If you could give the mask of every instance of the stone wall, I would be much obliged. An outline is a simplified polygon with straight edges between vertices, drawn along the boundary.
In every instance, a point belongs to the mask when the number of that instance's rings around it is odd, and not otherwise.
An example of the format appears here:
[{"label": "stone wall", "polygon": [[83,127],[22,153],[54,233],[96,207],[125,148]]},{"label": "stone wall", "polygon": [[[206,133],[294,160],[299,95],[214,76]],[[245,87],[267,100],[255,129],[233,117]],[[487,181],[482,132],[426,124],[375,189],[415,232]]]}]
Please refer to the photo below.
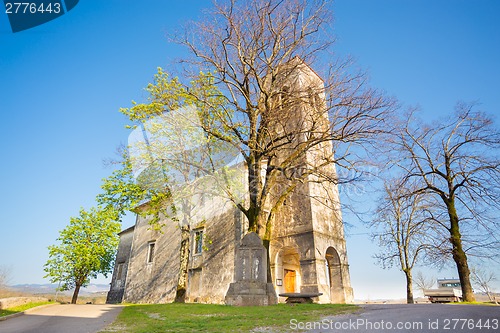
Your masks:
[{"label": "stone wall", "polygon": [[[324,293],[315,300],[322,303],[337,303],[352,302],[352,291],[349,274],[344,232],[337,185],[332,182],[310,175],[307,182],[298,185],[286,201],[282,209],[277,215],[271,243],[271,274],[278,294],[283,292]],[[300,63],[294,70],[296,74],[286,77],[282,84],[303,94],[308,91],[311,93],[303,100],[314,99],[313,103],[299,103],[286,113],[293,115],[303,131],[313,128],[320,133],[329,131],[328,115],[324,107],[323,81],[308,67]],[[300,168],[320,169],[322,175],[328,175],[330,179],[335,179],[336,174],[334,162],[324,163],[334,160],[332,142],[324,141],[295,160],[296,172],[300,173]],[[285,159],[293,149],[295,142],[290,142],[291,147],[284,146],[278,159]],[[305,140],[301,136],[297,136],[298,141]],[[285,186],[287,181],[283,179]]]}]

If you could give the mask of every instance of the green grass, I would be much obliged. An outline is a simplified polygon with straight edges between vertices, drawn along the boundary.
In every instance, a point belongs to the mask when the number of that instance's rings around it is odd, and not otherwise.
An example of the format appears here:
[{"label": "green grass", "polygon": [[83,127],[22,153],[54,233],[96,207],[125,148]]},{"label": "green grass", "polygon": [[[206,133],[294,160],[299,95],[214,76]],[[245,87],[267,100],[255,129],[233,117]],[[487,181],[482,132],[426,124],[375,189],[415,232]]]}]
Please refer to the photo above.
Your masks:
[{"label": "green grass", "polygon": [[16,313],[25,311],[32,308],[43,305],[49,304],[53,304],[56,302],[37,302],[33,303],[29,303],[22,305],[5,309],[0,310],[0,317],[2,317]]},{"label": "green grass", "polygon": [[447,304],[460,305],[473,305],[490,306],[497,306],[494,302],[490,301],[482,302],[474,301],[476,302],[452,302]]},{"label": "green grass", "polygon": [[258,307],[236,307],[221,305],[195,304],[162,304],[160,305],[132,305],[126,306],[112,325],[108,326],[104,332],[119,332],[136,333],[175,332],[179,333],[186,332],[252,332],[281,332],[289,330],[291,318],[303,322],[318,320],[322,317],[352,312],[359,308],[353,305],[335,304],[299,304],[292,306],[284,304]]}]

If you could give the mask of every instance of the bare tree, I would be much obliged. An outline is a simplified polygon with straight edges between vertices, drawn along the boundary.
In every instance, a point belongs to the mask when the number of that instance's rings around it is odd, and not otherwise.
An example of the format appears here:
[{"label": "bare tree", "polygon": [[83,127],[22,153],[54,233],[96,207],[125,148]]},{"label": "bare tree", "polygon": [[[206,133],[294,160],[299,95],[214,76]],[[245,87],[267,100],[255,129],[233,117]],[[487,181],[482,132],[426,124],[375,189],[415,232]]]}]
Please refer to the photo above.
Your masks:
[{"label": "bare tree", "polygon": [[11,270],[5,266],[0,266],[0,289],[2,289],[6,288],[10,280]]},{"label": "bare tree", "polygon": [[471,268],[471,280],[476,286],[479,291],[485,293],[488,297],[490,301],[494,302],[498,305],[494,292],[492,288],[492,285],[497,279],[493,272],[489,272],[485,270],[476,268]]},{"label": "bare tree", "polygon": [[424,194],[435,198],[446,218],[436,220],[448,236],[441,242],[442,254],[450,254],[456,265],[462,288],[464,301],[475,301],[471,283],[467,254],[491,257],[498,253],[499,245],[498,230],[500,223],[496,216],[500,207],[500,160],[498,154],[500,143],[500,135],[491,118],[480,112],[475,111],[476,104],[459,103],[453,116],[446,120],[428,125],[422,124],[415,119],[414,112],[410,113],[404,123],[389,141],[390,150],[397,155],[391,155],[392,163],[404,171],[403,181],[419,184],[413,193]]},{"label": "bare tree", "polygon": [[431,289],[434,285],[436,282],[436,278],[434,277],[427,277],[421,272],[423,271],[418,271],[414,279],[414,282],[417,288],[421,291],[424,296],[425,294],[425,290],[427,289]]},{"label": "bare tree", "polygon": [[[394,103],[378,92],[366,86],[366,75],[353,71],[349,60],[339,60],[330,52],[335,40],[330,34],[328,25],[331,20],[330,1],[309,1],[253,0],[216,2],[213,10],[202,21],[189,23],[182,37],[175,38],[178,43],[187,46],[193,57],[182,60],[188,73],[210,72],[213,76],[213,82],[219,89],[224,108],[211,104],[210,95],[192,94],[205,109],[210,109],[210,121],[202,124],[205,132],[237,149],[242,157],[246,169],[248,197],[244,200],[233,195],[230,190],[226,194],[244,214],[248,221],[248,230],[257,232],[268,249],[274,222],[287,197],[301,184],[309,182],[321,182],[326,186],[340,182],[333,166],[353,168],[358,161],[351,152],[353,146],[367,147],[375,134],[382,130],[386,113]],[[311,68],[322,69],[319,77]]]},{"label": "bare tree", "polygon": [[379,245],[383,248],[381,252],[375,256],[380,262],[384,268],[389,267],[396,263],[399,269],[405,274],[406,282],[406,287],[407,303],[410,304],[414,303],[412,270],[427,250],[433,247],[426,241],[433,235],[433,224],[429,222],[429,214],[427,213],[431,208],[430,203],[425,201],[425,197],[421,194],[412,194],[412,190],[402,187],[400,183],[385,181],[385,194],[377,209],[377,214],[375,218],[371,223],[372,230],[372,237],[378,241]]}]

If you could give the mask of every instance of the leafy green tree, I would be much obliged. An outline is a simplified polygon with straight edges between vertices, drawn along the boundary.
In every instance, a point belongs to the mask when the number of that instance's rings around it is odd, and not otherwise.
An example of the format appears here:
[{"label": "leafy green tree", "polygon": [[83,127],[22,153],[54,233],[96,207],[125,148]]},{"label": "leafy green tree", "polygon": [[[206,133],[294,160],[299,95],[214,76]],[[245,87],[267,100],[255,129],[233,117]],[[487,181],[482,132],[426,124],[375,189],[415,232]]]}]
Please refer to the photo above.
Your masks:
[{"label": "leafy green tree", "polygon": [[102,179],[102,183],[101,187],[103,192],[98,195],[97,198],[98,203],[108,208],[116,210],[120,218],[128,211],[132,211],[147,195],[147,194],[143,187],[136,183],[132,171],[132,166],[126,152],[122,151],[121,154],[121,159],[117,162],[119,165],[112,173],[109,177]]},{"label": "leafy green tree", "polygon": [[119,240],[117,234],[120,230],[121,226],[118,220],[117,210],[98,207],[87,210],[81,209],[78,217],[72,217],[68,226],[61,231],[58,240],[61,244],[49,246],[49,258],[44,267],[46,273],[45,277],[50,279],[51,283],[62,282],[62,290],[74,289],[72,304],[76,304],[80,288],[87,286],[92,278],[97,278],[98,273],[105,276],[112,271],[115,255]]},{"label": "leafy green tree", "polygon": [[[164,179],[158,175],[157,170],[150,168],[145,172],[141,174],[138,178],[134,177],[132,164],[129,155],[126,151],[122,151],[121,158],[118,162],[119,166],[112,173],[109,177],[102,179],[102,183],[101,187],[103,192],[96,196],[96,201],[101,205],[116,212],[120,220],[128,211],[143,216],[153,216],[150,222],[153,227],[157,229],[161,227],[160,221],[162,214],[167,216],[168,201],[170,201],[171,193]],[[139,206],[147,200],[148,204],[139,209]]]},{"label": "leafy green tree", "polygon": [[[184,303],[187,286],[191,226],[194,214],[199,212],[198,198],[211,192],[207,183],[218,169],[223,167],[229,158],[234,158],[222,144],[217,140],[203,132],[201,124],[211,122],[210,114],[204,104],[198,103],[196,96],[214,95],[210,100],[212,105],[222,106],[223,102],[217,96],[210,74],[200,73],[198,78],[190,83],[189,89],[182,85],[177,78],[172,78],[159,67],[153,81],[144,89],[149,95],[144,103],[133,102],[133,107],[119,110],[133,122],[128,128],[134,129],[129,138],[128,152],[123,155],[122,168],[115,170],[111,176],[103,180],[103,193],[96,199],[103,205],[113,207],[123,214],[128,210],[143,216],[153,216],[149,221],[153,228],[160,229],[167,220],[177,224],[181,232],[179,277],[175,301]],[[217,189],[212,186],[214,193]]]}]

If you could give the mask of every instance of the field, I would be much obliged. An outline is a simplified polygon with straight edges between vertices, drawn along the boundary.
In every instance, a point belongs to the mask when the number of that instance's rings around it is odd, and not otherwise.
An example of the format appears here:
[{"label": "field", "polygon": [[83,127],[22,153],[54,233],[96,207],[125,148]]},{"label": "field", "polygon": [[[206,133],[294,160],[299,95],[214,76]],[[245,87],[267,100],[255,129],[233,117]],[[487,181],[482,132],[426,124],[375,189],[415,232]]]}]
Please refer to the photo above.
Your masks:
[{"label": "field", "polygon": [[[72,295],[72,291],[68,291],[63,293],[59,292],[56,300],[56,295],[54,291],[48,292],[34,292],[30,290],[26,291],[22,291],[14,289],[0,288],[0,299],[4,298],[13,297],[29,297],[33,296],[40,297],[44,297],[51,301],[55,301],[59,302],[63,304],[71,302]],[[89,303],[96,304],[105,304],[106,300],[106,293],[97,293],[91,294],[87,293],[83,293],[78,297],[77,304],[85,304]]]},{"label": "field", "polygon": [[323,317],[357,311],[357,307],[353,305],[333,304],[322,305],[318,304],[304,304],[290,305],[282,304],[264,307],[236,307],[221,305],[189,304],[164,304],[160,305],[132,305],[126,306],[113,324],[101,332],[147,333],[162,332],[221,332],[285,332],[290,330],[290,320],[301,322],[318,320]]}]

